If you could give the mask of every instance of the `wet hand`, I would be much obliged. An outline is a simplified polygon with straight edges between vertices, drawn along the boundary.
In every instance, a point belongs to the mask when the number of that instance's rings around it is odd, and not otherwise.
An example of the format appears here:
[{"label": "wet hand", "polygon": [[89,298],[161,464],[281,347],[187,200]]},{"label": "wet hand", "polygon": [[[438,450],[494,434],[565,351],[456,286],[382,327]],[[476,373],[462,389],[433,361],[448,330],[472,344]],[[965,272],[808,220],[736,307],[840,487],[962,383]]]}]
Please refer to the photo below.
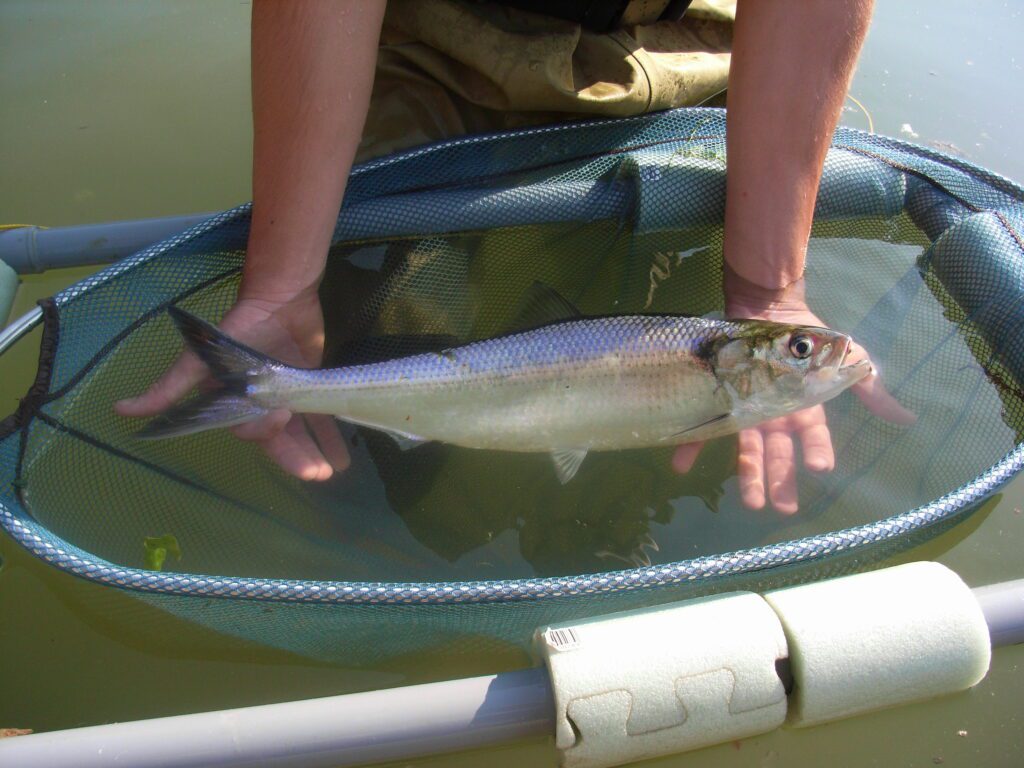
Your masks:
[{"label": "wet hand", "polygon": [[[322,310],[315,289],[285,298],[277,297],[242,296],[221,321],[220,328],[230,336],[282,362],[300,367],[318,367],[323,354],[324,334]],[[305,480],[325,480],[348,467],[350,460],[346,445],[331,416],[293,414],[286,410],[277,410],[258,420],[231,428],[235,435],[242,439],[258,443],[267,455],[288,473]],[[131,417],[150,417],[161,413],[180,400],[207,377],[207,367],[193,354],[187,351],[144,394],[117,402],[114,407],[119,415]]]},{"label": "wet hand", "polygon": [[[781,514],[794,514],[798,509],[795,442],[799,440],[804,468],[814,472],[829,472],[835,468],[835,456],[823,406],[816,405],[741,431],[738,437],[737,473],[742,501],[750,509],[762,509],[767,501]],[[785,305],[764,305],[734,299],[726,302],[729,317],[772,320],[779,322],[825,327],[824,323],[801,301]],[[851,388],[872,414],[896,424],[913,424],[917,417],[901,405],[883,386],[875,369]],[[678,447],[671,462],[675,471],[686,474],[694,464],[704,443],[689,443]],[[854,342],[845,360],[850,364],[869,358],[864,348]]]}]

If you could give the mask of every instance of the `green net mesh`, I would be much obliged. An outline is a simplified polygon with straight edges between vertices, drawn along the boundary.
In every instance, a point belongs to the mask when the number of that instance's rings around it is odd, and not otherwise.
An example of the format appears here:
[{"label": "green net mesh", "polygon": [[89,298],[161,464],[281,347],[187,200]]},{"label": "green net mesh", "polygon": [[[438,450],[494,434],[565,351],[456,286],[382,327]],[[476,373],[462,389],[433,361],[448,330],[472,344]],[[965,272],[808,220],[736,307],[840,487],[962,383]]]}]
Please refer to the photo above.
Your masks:
[{"label": "green net mesh", "polygon": [[[353,457],[351,469],[320,485],[289,478],[255,448],[222,431],[150,443],[132,438],[140,424],[114,415],[112,402],[139,392],[178,356],[182,342],[164,310],[173,304],[215,322],[234,301],[249,225],[248,206],[241,207],[118,264],[44,302],[44,336],[38,380],[18,411],[0,425],[0,524],[33,553],[58,567],[223,632],[320,658],[358,662],[435,645],[523,643],[540,624],[740,586],[774,585],[862,566],[933,536],[960,521],[1021,467],[1024,395],[1022,191],[1012,183],[955,159],[896,141],[841,128],[826,163],[807,262],[809,303],[830,326],[851,334],[870,351],[890,390],[919,420],[909,429],[876,419],[848,392],[826,405],[838,462],[835,473],[799,475],[800,513],[786,518],[741,507],[735,476],[735,437],[712,441],[688,476],[673,474],[667,449],[594,453],[569,485],[559,485],[547,456],[477,451],[432,443],[406,452],[375,430],[340,425]],[[630,119],[570,124],[454,140],[368,163],[353,171],[322,287],[327,329],[326,364],[410,353],[423,337],[485,338],[506,331],[526,289],[537,280],[554,287],[588,314],[720,311],[725,168],[724,112],[680,110]],[[169,556],[160,572],[147,567],[147,537],[174,536],[182,557]]]}]

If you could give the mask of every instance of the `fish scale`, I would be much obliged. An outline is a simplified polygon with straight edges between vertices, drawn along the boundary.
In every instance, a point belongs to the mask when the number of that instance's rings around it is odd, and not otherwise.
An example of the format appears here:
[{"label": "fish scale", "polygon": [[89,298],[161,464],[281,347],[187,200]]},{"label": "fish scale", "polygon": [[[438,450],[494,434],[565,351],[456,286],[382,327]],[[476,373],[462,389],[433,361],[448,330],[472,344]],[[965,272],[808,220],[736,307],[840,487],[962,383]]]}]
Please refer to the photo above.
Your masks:
[{"label": "fish scale", "polygon": [[176,308],[171,313],[187,342],[222,383],[222,388],[175,407],[152,421],[142,433],[149,438],[177,435],[251,420],[280,407],[296,412],[329,414],[349,422],[388,432],[404,447],[427,441],[439,441],[468,448],[551,453],[560,479],[567,483],[589,451],[663,446],[716,437],[830,398],[868,373],[868,363],[843,366],[850,338],[832,330],[758,321],[732,321],[671,315],[633,315],[575,318],[443,350],[376,363],[325,370],[293,369],[233,342],[214,327]]},{"label": "fish scale", "polygon": [[632,357],[640,359],[660,353],[695,355],[700,346],[714,337],[736,331],[736,322],[677,316],[638,316],[590,318],[556,323],[532,330],[474,342],[437,353],[427,353],[378,363],[321,371],[308,371],[308,386],[377,386],[407,381],[414,382],[449,380],[463,382],[472,377],[512,376],[564,366],[580,365],[611,355],[624,359]]}]

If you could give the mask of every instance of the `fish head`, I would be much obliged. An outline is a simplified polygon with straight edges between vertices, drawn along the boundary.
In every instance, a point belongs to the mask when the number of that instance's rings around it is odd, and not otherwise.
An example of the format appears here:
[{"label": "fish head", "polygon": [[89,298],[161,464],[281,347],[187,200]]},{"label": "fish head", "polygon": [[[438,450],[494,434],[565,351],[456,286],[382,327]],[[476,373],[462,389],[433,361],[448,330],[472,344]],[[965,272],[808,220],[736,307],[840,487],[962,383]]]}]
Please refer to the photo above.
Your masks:
[{"label": "fish head", "polygon": [[716,376],[732,396],[737,410],[748,414],[755,422],[779,416],[824,402],[838,394],[867,375],[871,369],[870,361],[846,362],[853,342],[848,335],[828,328],[750,320],[736,322],[734,331],[728,334],[728,339],[718,345],[712,363]]}]

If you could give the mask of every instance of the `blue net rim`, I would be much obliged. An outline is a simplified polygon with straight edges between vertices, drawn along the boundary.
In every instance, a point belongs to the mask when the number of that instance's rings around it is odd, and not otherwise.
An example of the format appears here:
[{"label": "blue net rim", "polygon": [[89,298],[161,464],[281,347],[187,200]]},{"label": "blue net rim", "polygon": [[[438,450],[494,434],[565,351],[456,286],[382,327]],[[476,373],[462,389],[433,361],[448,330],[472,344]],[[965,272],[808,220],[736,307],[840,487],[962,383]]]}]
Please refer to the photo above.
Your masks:
[{"label": "blue net rim", "polygon": [[437,605],[503,603],[640,590],[714,580],[815,561],[832,555],[845,554],[902,537],[969,511],[1024,468],[1024,445],[1019,445],[973,481],[931,503],[873,523],[782,543],[656,566],[577,576],[485,581],[420,583],[359,582],[240,578],[160,572],[118,566],[99,559],[65,541],[61,547],[53,543],[53,535],[33,521],[18,517],[0,502],[0,525],[33,555],[63,571],[98,584],[142,592],[170,595],[329,605]]},{"label": "blue net rim", "polygon": [[[115,565],[72,545],[0,501],[0,526],[30,553],[58,569],[96,584],[152,594],[326,605],[451,605],[506,603],[643,590],[688,584],[717,582],[725,578],[815,562],[834,555],[855,553],[950,520],[971,511],[1024,468],[1024,444],[1020,444],[972,481],[930,503],[872,523],[786,542],[654,566],[592,574],[528,579],[457,582],[363,582],[268,579],[159,572]],[[367,162],[353,169],[353,176],[447,147],[486,144],[497,140],[613,124],[619,126],[656,120],[663,112],[628,118],[601,119],[529,128],[510,132],[475,135],[430,144]],[[840,138],[868,137],[887,146],[929,158],[966,173],[1019,200],[1024,200],[1024,189],[1007,178],[956,157],[904,141],[843,127],[837,130],[832,147],[849,149],[899,169],[898,164],[855,147],[843,147]],[[218,214],[180,234],[152,246],[109,267],[88,280],[88,289],[219,227],[248,217],[251,202]],[[724,130],[724,109],[685,108],[669,112],[700,112],[708,115],[708,123]],[[57,307],[72,302],[87,289],[79,283],[57,294],[52,301]]]}]

